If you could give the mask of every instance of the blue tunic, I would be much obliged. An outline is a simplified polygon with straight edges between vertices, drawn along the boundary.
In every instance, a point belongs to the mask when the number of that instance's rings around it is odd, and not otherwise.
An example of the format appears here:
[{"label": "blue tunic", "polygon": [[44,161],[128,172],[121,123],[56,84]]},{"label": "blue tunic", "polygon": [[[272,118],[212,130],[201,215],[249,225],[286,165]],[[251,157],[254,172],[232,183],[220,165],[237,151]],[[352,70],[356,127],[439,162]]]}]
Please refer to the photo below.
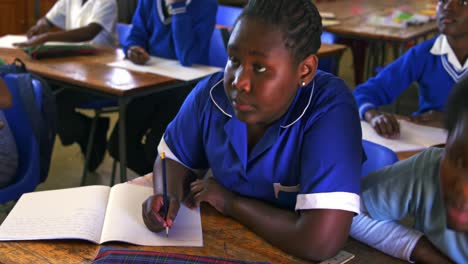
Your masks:
[{"label": "blue tunic", "polygon": [[447,54],[439,55],[432,54],[431,50],[438,37],[434,38],[417,45],[408,50],[404,55],[387,66],[375,77],[368,80],[367,82],[356,87],[354,95],[358,104],[360,116],[363,118],[364,113],[370,109],[375,109],[382,105],[386,105],[391,103],[415,81],[419,86],[419,106],[418,111],[414,114],[420,114],[431,110],[444,111],[444,106],[450,91],[455,83],[468,73],[468,69],[465,68],[457,71],[449,62]]},{"label": "blue tunic", "polygon": [[186,8],[180,8],[181,3],[175,3],[172,8],[178,12],[170,16],[165,16],[163,10],[165,8],[162,0],[140,0],[134,14],[132,21],[133,27],[127,40],[124,44],[124,51],[127,55],[127,49],[132,46],[137,45],[142,47],[151,55],[171,59],[177,59],[185,66],[189,66],[194,63],[203,64],[208,64],[208,56],[210,39],[214,29],[217,9],[217,2],[214,0],[205,0],[187,1]]},{"label": "blue tunic", "polygon": [[223,81],[223,73],[217,73],[199,83],[187,98],[175,119],[170,124],[158,148],[160,152],[165,151],[167,156],[178,161],[189,168],[201,170],[211,168],[215,179],[225,187],[241,195],[262,200],[280,207],[299,210],[304,209],[339,209],[359,213],[360,174],[362,158],[360,122],[355,102],[348,88],[342,80],[328,73],[318,71],[312,82],[307,86],[299,89],[293,102],[286,113],[269,127],[257,144],[248,152],[247,132],[246,124],[236,118],[230,101],[224,92]]}]

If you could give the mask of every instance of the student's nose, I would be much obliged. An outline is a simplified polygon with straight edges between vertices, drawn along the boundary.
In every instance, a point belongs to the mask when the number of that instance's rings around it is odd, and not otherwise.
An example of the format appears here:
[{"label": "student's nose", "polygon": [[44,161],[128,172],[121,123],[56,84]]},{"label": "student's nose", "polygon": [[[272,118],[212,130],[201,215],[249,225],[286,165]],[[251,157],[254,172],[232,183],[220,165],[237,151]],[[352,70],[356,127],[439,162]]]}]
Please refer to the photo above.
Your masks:
[{"label": "student's nose", "polygon": [[250,92],[251,88],[250,87],[250,78],[248,73],[245,68],[246,67],[241,66],[237,68],[235,72],[235,76],[234,80],[232,84],[238,91],[241,91]]}]

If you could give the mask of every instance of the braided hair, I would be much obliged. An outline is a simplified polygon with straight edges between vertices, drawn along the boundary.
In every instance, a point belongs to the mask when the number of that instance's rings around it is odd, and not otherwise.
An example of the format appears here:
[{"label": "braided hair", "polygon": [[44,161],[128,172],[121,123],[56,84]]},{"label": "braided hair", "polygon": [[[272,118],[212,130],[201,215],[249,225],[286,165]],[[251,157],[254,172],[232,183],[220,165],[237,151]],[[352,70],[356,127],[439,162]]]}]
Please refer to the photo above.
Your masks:
[{"label": "braided hair", "polygon": [[270,24],[279,28],[283,34],[284,43],[286,48],[290,50],[296,63],[299,63],[311,54],[316,54],[321,44],[322,25],[320,15],[317,9],[311,0],[250,0],[238,17],[237,21],[245,17],[258,19],[266,23]]}]

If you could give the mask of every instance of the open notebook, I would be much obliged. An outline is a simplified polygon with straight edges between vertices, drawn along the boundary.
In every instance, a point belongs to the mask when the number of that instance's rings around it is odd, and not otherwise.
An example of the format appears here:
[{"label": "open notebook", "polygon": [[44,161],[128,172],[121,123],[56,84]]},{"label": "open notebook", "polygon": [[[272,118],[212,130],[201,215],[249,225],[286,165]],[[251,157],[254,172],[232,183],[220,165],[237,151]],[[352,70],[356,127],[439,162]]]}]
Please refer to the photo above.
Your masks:
[{"label": "open notebook", "polygon": [[361,121],[362,135],[363,139],[379,144],[391,149],[395,152],[416,151],[424,149],[434,145],[446,143],[447,133],[444,129],[420,125],[403,120],[398,120],[400,127],[400,138],[388,139],[377,134],[370,124],[364,121]]},{"label": "open notebook", "polygon": [[174,226],[166,238],[165,232],[154,233],[147,229],[142,218],[142,203],[153,193],[152,188],[125,183],[115,185],[111,188],[107,186],[90,186],[56,190],[27,193],[22,196],[0,227],[0,241],[26,240],[65,239],[84,239],[99,244],[110,241],[118,241],[147,246],[203,246],[201,221],[199,209],[191,210],[182,205],[178,213]]}]

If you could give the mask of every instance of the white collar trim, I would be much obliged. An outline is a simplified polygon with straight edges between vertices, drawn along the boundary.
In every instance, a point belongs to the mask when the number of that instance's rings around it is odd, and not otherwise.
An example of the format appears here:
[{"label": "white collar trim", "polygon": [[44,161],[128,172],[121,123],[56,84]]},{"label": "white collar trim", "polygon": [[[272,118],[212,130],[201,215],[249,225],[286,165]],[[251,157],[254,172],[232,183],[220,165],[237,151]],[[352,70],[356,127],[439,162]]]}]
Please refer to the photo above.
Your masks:
[{"label": "white collar trim", "polygon": [[459,72],[464,70],[468,68],[468,58],[465,62],[463,66],[461,65],[447,40],[446,36],[441,34],[437,38],[432,47],[430,51],[432,55],[447,55],[448,62],[452,65],[455,70]]}]

